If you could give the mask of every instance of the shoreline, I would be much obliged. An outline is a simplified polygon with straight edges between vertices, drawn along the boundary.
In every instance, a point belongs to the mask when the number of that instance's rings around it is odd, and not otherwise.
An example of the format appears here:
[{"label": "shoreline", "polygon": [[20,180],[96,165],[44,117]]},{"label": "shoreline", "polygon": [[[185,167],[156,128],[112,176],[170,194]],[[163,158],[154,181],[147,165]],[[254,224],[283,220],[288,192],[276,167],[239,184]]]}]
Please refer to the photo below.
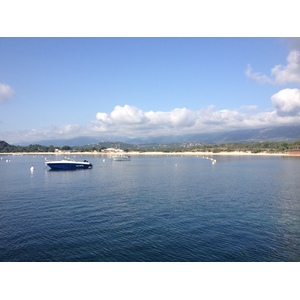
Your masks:
[{"label": "shoreline", "polygon": [[89,155],[108,156],[112,156],[117,154],[121,154],[135,156],[139,156],[137,155],[144,156],[289,156],[287,157],[294,156],[300,156],[300,153],[270,153],[262,152],[258,153],[244,152],[237,151],[227,152],[220,152],[216,153],[210,152],[163,152],[120,152],[121,153],[109,152],[105,153],[99,152],[92,151],[88,152],[62,152],[58,153],[52,152],[27,152],[5,153],[0,153],[0,156],[3,155],[21,156],[26,155],[62,156],[79,155]]}]

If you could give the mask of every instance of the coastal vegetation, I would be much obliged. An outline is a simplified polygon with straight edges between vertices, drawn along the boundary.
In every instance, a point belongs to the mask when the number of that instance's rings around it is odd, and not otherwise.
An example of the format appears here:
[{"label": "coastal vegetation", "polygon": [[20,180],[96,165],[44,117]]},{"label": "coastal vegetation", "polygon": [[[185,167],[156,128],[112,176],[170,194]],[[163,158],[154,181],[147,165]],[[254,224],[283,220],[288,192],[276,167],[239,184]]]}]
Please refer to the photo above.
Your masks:
[{"label": "coastal vegetation", "polygon": [[190,151],[211,152],[215,153],[224,152],[240,152],[259,153],[264,152],[269,153],[273,153],[284,152],[288,151],[289,147],[300,144],[300,140],[296,142],[271,142],[267,141],[261,142],[236,143],[231,143],[212,145],[205,145],[198,147],[191,147]]},{"label": "coastal vegetation", "polygon": [[4,141],[0,141],[0,153],[8,153],[55,152],[65,151],[74,152],[89,152],[93,151],[100,152],[104,151],[110,148],[120,149],[125,151],[150,152],[157,152],[157,151],[169,153],[174,152],[211,152],[215,153],[226,152],[236,152],[263,153],[282,153],[287,152],[289,148],[300,144],[300,140],[293,142],[276,142],[266,141],[258,142],[236,143],[212,144],[203,144],[199,142],[189,143],[159,144],[149,144],[139,145],[127,144],[119,142],[105,142],[83,146],[72,147],[67,145],[60,147],[56,147],[52,145],[48,146],[45,146],[37,144],[31,144],[28,146],[21,146],[11,145]]}]

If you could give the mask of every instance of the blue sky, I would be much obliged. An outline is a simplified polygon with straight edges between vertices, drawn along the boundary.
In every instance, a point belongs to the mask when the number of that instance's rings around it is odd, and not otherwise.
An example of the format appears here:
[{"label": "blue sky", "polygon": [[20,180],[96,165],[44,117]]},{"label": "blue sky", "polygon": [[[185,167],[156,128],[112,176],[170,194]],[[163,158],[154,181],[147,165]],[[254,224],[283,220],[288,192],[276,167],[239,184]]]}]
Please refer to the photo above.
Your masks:
[{"label": "blue sky", "polygon": [[295,38],[162,38],[36,38],[0,38],[0,139],[12,143],[58,138],[69,138],[85,135],[95,136],[101,139],[123,136],[135,137],[208,132],[279,125],[300,124],[300,40]]}]

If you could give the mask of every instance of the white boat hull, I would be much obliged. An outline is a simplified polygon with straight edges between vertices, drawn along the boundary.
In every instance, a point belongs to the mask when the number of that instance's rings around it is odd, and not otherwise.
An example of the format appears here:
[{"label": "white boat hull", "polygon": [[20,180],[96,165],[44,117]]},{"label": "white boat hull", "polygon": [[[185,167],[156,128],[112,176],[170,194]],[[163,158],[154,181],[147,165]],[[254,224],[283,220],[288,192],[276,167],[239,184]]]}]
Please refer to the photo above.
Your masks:
[{"label": "white boat hull", "polygon": [[114,155],[116,156],[112,156],[112,159],[115,161],[130,161],[131,159],[131,157],[126,155]]}]

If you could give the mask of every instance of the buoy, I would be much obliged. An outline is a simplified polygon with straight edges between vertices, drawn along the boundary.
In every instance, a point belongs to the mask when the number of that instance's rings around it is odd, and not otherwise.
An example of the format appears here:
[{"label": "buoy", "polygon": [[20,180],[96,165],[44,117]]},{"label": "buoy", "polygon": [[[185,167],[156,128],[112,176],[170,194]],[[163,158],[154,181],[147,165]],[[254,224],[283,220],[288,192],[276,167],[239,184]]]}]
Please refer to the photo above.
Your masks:
[{"label": "buoy", "polygon": [[34,169],[34,166],[32,165],[30,169],[31,173]]}]

